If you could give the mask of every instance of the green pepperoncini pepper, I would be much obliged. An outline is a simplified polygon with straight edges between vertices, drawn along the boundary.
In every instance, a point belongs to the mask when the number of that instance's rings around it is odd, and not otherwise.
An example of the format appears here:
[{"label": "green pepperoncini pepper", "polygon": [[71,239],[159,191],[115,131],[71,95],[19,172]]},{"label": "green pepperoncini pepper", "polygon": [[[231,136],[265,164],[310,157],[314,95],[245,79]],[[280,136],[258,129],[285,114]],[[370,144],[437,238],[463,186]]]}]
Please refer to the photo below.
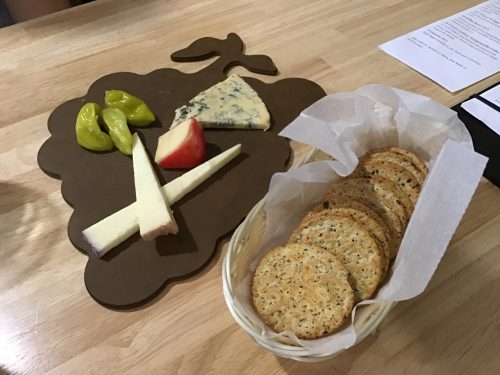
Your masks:
[{"label": "green pepperoncini pepper", "polygon": [[105,92],[105,103],[107,107],[118,108],[124,113],[129,124],[136,126],[147,126],[156,120],[155,116],[144,101],[124,91],[118,90],[111,90]]},{"label": "green pepperoncini pepper", "polygon": [[98,120],[101,114],[101,109],[99,105],[95,103],[86,103],[79,111],[76,122],[76,135],[78,144],[87,149],[95,151],[107,151],[113,149],[113,142],[110,136],[102,131],[100,128]]},{"label": "green pepperoncini pepper", "polygon": [[116,108],[107,108],[102,111],[102,117],[104,124],[108,130],[112,140],[115,146],[123,153],[127,155],[132,155],[132,136],[129,129],[127,124],[127,120],[125,115],[120,109]]}]

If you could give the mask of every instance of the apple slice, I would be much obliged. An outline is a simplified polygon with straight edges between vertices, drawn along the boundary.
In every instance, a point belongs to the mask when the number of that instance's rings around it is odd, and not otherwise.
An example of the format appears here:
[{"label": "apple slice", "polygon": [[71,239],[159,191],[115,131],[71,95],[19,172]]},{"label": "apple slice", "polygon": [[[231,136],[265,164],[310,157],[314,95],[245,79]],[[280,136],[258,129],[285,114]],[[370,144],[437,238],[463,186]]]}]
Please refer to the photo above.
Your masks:
[{"label": "apple slice", "polygon": [[155,158],[155,162],[163,168],[191,168],[200,164],[204,161],[206,152],[205,147],[205,138],[202,127],[194,117],[186,120],[166,133],[159,137]]}]

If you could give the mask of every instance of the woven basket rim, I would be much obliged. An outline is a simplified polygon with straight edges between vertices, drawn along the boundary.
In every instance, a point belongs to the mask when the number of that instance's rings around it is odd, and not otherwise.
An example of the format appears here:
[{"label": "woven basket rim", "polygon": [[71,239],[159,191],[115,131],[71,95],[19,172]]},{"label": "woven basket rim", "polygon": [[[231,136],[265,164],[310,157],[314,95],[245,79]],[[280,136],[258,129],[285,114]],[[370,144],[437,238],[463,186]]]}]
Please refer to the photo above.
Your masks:
[{"label": "woven basket rim", "polygon": [[[232,236],[229,243],[227,252],[223,259],[222,269],[223,289],[223,293],[226,304],[233,318],[244,331],[258,344],[278,356],[306,362],[313,362],[325,360],[340,354],[343,350],[322,355],[313,355],[309,350],[299,347],[283,343],[276,340],[264,337],[260,331],[244,316],[243,312],[239,311],[234,304],[233,288],[231,278],[231,267],[245,241],[252,224],[258,216],[265,212],[265,205],[266,195],[252,208],[243,222],[237,227]],[[382,302],[369,305],[370,309],[365,315],[368,316],[361,325],[355,326],[357,331],[358,338],[356,343],[360,342],[376,330],[379,325],[396,303],[394,302]],[[298,166],[305,164],[313,160],[319,150],[313,148],[298,164]]]}]

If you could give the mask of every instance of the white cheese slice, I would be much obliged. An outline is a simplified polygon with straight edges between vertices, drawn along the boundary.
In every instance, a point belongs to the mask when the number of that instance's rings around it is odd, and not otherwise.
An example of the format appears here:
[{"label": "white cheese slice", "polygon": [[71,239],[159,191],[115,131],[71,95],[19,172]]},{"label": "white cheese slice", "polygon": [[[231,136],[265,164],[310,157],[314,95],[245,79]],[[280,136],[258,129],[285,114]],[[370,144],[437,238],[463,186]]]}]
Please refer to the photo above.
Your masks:
[{"label": "white cheese slice", "polygon": [[[117,246],[139,230],[139,221],[137,213],[139,205],[135,202],[112,214],[86,229],[82,233],[85,239],[91,246],[91,248],[97,257],[101,257],[113,248]],[[172,181],[164,185],[161,189],[164,197],[170,204],[174,204],[237,156],[241,151],[241,145],[238,144],[200,165],[194,168]]]},{"label": "white cheese slice", "polygon": [[133,138],[132,152],[136,201],[138,206],[137,213],[141,237],[146,240],[151,240],[161,235],[178,232],[178,227],[173,217],[168,201],[164,199],[158,179],[149,159],[148,155],[137,133],[134,133]]},{"label": "white cheese slice", "polygon": [[270,126],[270,115],[264,103],[253,88],[240,77],[237,75],[231,75],[225,80],[201,92],[186,104],[175,111],[175,116],[171,129],[190,117],[195,117],[203,127],[210,128],[227,128],[260,129],[267,130]]}]

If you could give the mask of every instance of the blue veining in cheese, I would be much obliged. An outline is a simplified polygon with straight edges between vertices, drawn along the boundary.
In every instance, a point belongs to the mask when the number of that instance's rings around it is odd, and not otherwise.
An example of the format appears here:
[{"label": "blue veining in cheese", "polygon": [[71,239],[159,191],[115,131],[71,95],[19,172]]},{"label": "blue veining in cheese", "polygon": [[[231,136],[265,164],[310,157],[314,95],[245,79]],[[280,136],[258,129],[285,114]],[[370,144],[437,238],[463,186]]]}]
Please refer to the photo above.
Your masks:
[{"label": "blue veining in cheese", "polygon": [[188,102],[190,103],[179,108],[175,112],[175,116],[171,129],[189,117],[195,117],[203,127],[210,128],[221,128],[260,129],[267,130],[270,126],[270,116],[265,105],[258,95],[242,78],[237,75],[231,75],[226,80],[215,85],[201,92]]}]

